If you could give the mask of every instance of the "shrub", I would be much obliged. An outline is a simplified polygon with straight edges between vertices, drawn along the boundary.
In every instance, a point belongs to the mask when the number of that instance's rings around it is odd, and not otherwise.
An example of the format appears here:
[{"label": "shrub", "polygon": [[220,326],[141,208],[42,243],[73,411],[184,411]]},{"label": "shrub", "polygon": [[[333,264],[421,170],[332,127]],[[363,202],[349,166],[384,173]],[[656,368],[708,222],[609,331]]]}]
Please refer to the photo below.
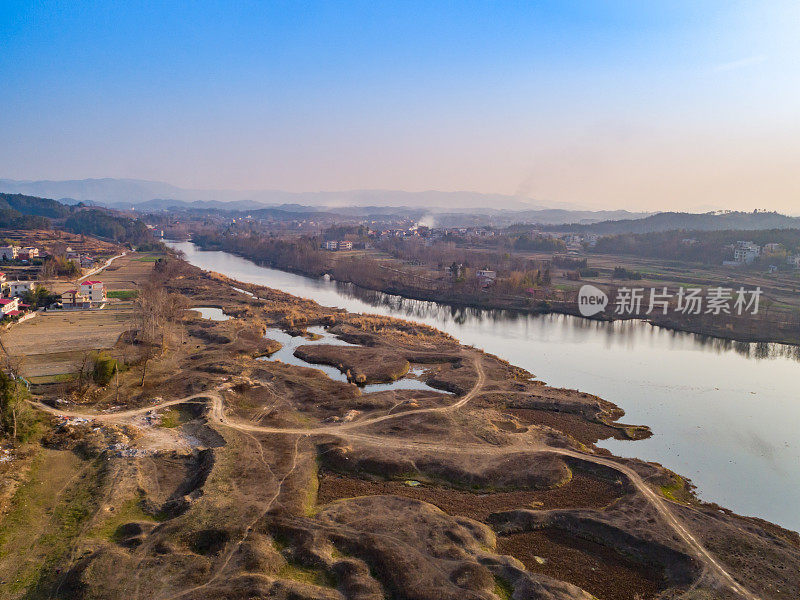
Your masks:
[{"label": "shrub", "polygon": [[100,352],[93,355],[94,364],[92,373],[94,382],[98,385],[103,386],[107,385],[120,367],[117,360],[104,353]]},{"label": "shrub", "polygon": [[38,430],[39,419],[37,414],[26,401],[29,395],[27,388],[19,379],[14,379],[0,370],[0,431],[4,435],[9,437],[16,442],[25,442],[35,435]]}]

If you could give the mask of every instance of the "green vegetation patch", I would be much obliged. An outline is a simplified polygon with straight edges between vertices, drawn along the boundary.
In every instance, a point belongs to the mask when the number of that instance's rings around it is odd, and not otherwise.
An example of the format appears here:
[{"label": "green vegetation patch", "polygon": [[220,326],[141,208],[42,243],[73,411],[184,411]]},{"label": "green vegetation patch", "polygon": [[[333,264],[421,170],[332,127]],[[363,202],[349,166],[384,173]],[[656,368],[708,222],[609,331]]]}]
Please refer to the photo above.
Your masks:
[{"label": "green vegetation patch", "polygon": [[27,442],[38,436],[40,431],[40,414],[32,408],[27,402],[30,393],[19,379],[14,379],[0,370],[0,427],[6,436],[18,442]]},{"label": "green vegetation patch", "polygon": [[318,512],[317,501],[319,486],[319,478],[318,474],[319,470],[319,459],[318,459],[310,474],[308,485],[304,493],[303,504],[304,514],[309,517],[313,516]]},{"label": "green vegetation patch", "polygon": [[170,409],[164,413],[161,419],[160,424],[161,427],[170,428],[174,428],[180,426],[182,423],[182,416],[180,412],[176,409]]},{"label": "green vegetation patch", "polygon": [[30,597],[42,596],[56,575],[56,568],[64,564],[76,540],[97,508],[103,477],[103,462],[99,459],[85,465],[72,454],[64,451],[43,451],[34,460],[27,481],[18,488],[11,503],[11,509],[4,519],[0,537],[0,562],[10,563],[5,558],[15,556],[12,574],[7,572],[8,590],[14,595],[25,590]]},{"label": "green vegetation patch", "polygon": [[129,300],[137,298],[139,295],[139,290],[115,290],[113,291],[107,291],[107,298],[115,298],[123,300]]},{"label": "green vegetation patch", "polygon": [[117,359],[113,358],[103,352],[97,352],[92,355],[94,365],[92,373],[93,379],[97,385],[104,386],[109,383],[118,370],[123,371],[124,369]]},{"label": "green vegetation patch", "polygon": [[502,600],[512,600],[513,594],[513,588],[506,580],[499,576],[495,576],[495,585],[493,590],[493,594]]},{"label": "green vegetation patch", "polygon": [[98,538],[116,542],[120,541],[121,537],[120,533],[122,525],[133,522],[140,521],[156,522],[158,520],[146,512],[142,509],[142,497],[128,499],[119,509],[110,514],[109,518],[89,533],[89,537]]},{"label": "green vegetation patch", "polygon": [[334,576],[326,571],[318,568],[310,568],[294,562],[288,562],[278,571],[278,577],[288,579],[322,587],[336,588],[336,580]]},{"label": "green vegetation patch", "polygon": [[77,373],[62,373],[64,374],[59,374],[36,376],[32,376],[28,378],[29,382],[34,385],[38,384],[39,385],[61,383],[73,381],[77,379]]},{"label": "green vegetation patch", "polygon": [[692,498],[688,487],[685,480],[681,477],[673,473],[672,476],[672,482],[666,485],[660,486],[660,491],[663,496],[669,500],[680,503],[685,504],[689,503]]}]

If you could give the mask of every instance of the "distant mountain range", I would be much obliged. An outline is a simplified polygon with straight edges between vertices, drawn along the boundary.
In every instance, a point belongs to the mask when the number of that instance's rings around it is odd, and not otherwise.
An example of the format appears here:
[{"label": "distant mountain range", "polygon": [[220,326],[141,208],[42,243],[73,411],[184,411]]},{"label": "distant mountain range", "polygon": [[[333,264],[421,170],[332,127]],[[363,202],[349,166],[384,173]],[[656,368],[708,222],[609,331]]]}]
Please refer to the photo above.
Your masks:
[{"label": "distant mountain range", "polygon": [[142,180],[105,178],[61,181],[23,181],[0,179],[0,192],[18,193],[56,199],[65,204],[85,203],[120,209],[141,211],[190,210],[254,211],[273,209],[294,213],[311,213],[323,211],[350,216],[385,215],[437,215],[434,220],[442,223],[459,224],[465,214],[485,216],[484,223],[508,224],[518,221],[542,223],[589,223],[605,220],[638,218],[650,214],[624,211],[590,211],[577,206],[557,203],[552,206],[537,205],[528,198],[498,194],[487,194],[467,191],[449,192],[434,191],[412,192],[392,190],[356,190],[337,192],[315,192],[301,193],[272,190],[237,191],[233,190],[196,190],[180,188],[166,183]]},{"label": "distant mountain range", "polygon": [[192,203],[194,208],[213,208],[247,210],[287,204],[294,204],[313,207],[376,206],[438,207],[446,211],[495,209],[500,210],[534,210],[546,208],[574,209],[579,207],[562,205],[556,206],[538,206],[527,198],[498,194],[486,194],[466,191],[452,192],[429,191],[413,192],[390,190],[355,190],[336,192],[289,192],[277,190],[198,190],[181,188],[167,183],[142,180],[105,178],[61,181],[23,181],[0,179],[0,192],[17,193],[58,199],[100,204],[117,208],[131,208],[145,203],[148,209],[172,207],[175,202]]},{"label": "distant mountain range", "polygon": [[602,235],[630,233],[639,234],[679,230],[698,231],[800,229],[800,217],[793,217],[774,212],[764,212],[717,211],[703,214],[672,212],[664,212],[637,219],[607,220],[589,224],[577,223],[566,225],[552,225],[547,229],[557,229],[563,231],[588,232]]},{"label": "distant mountain range", "polygon": [[446,226],[494,225],[503,226],[519,222],[547,224],[580,223],[590,223],[612,219],[630,219],[645,216],[649,213],[634,213],[626,211],[584,211],[557,209],[523,210],[499,210],[492,208],[466,208],[456,212],[451,208],[438,208],[407,206],[375,206],[365,205],[328,207],[293,204],[283,204],[274,206],[254,205],[243,202],[186,202],[157,199],[134,205],[136,211],[149,212],[172,210],[202,211],[207,210],[227,212],[232,211],[250,214],[255,217],[274,216],[281,211],[283,218],[315,218],[321,215],[366,218],[377,218],[394,216],[423,220],[431,225]]}]

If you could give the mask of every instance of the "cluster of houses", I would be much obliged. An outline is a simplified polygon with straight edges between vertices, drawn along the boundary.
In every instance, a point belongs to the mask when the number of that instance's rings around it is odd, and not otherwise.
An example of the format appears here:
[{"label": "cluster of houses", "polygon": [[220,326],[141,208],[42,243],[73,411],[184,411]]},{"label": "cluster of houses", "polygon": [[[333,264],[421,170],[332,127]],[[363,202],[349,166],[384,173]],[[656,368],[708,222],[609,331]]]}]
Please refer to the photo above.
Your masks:
[{"label": "cluster of houses", "polygon": [[[35,291],[35,281],[6,281],[5,273],[0,273],[0,284],[2,291],[0,299],[0,314],[4,317],[17,317],[25,314],[30,307],[21,301],[26,293]],[[61,304],[63,308],[89,308],[107,301],[107,293],[102,281],[85,281],[80,284],[79,288],[66,291],[61,294]]]},{"label": "cluster of houses", "polygon": [[[734,260],[723,261],[723,265],[728,266],[752,265],[760,256],[771,256],[780,255],[784,250],[782,244],[778,243],[770,243],[766,244],[762,247],[751,241],[738,241],[730,247],[733,251]],[[800,255],[788,255],[786,259],[786,263],[800,270]],[[776,272],[778,269],[778,265],[769,265],[770,272]]]},{"label": "cluster of houses", "polygon": [[330,241],[326,241],[322,243],[322,248],[326,250],[333,251],[343,251],[352,250],[355,244],[351,241],[345,240],[338,241],[332,240]]},{"label": "cluster of houses", "polygon": [[22,303],[21,298],[29,291],[33,291],[35,286],[32,281],[7,281],[5,273],[0,273],[0,288],[2,292],[0,299],[0,310],[1,318],[22,316],[27,312],[29,305]]},{"label": "cluster of houses", "polygon": [[40,256],[40,252],[38,248],[30,246],[28,247],[22,247],[11,245],[0,246],[0,260],[6,261],[21,260],[28,261],[36,259]]},{"label": "cluster of houses", "polygon": [[94,258],[88,254],[75,251],[70,247],[67,247],[65,253],[67,260],[73,261],[83,269],[91,269],[94,265]]},{"label": "cluster of houses", "polygon": [[761,255],[761,247],[751,241],[738,241],[732,246],[734,258],[732,261],[724,261],[723,265],[727,266],[750,265]]},{"label": "cluster of houses", "polygon": [[438,228],[431,228],[424,225],[415,224],[408,227],[400,228],[390,228],[379,230],[370,230],[367,235],[374,239],[405,238],[412,238],[419,237],[431,240],[442,239],[448,237],[492,237],[496,234],[494,230],[478,227],[460,227]]},{"label": "cluster of houses", "polygon": [[[0,246],[0,260],[8,262],[17,260],[22,261],[31,261],[38,258],[42,258],[48,254],[40,250],[39,248],[31,246],[22,247],[13,245],[7,245],[5,246]],[[95,260],[90,254],[74,251],[71,247],[67,247],[65,251],[66,259],[75,262],[81,269],[91,269],[94,265]]]}]

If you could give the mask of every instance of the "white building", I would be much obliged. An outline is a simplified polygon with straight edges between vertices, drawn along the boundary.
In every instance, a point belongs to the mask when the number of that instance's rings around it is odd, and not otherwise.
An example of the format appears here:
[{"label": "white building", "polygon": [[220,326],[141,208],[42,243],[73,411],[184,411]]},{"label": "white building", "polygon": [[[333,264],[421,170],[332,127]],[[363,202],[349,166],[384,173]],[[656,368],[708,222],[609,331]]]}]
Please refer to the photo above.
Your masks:
[{"label": "white building", "polygon": [[9,297],[20,297],[25,293],[29,291],[33,292],[35,285],[33,281],[13,281],[8,283],[9,293]]},{"label": "white building", "polygon": [[752,242],[746,241],[738,241],[734,248],[734,261],[737,263],[752,264],[759,255],[760,257],[761,248]]},{"label": "white building", "polygon": [[353,248],[353,242],[351,241],[344,240],[338,242],[338,250],[352,250]]},{"label": "white building", "polygon": [[12,246],[0,246],[0,259],[8,261],[9,260],[13,260],[17,258],[19,250],[17,246],[10,245]]},{"label": "white building", "polygon": [[497,275],[496,276],[496,271],[492,270],[484,269],[480,269],[476,271],[476,277],[479,284],[483,287],[487,287],[492,285],[495,283]]},{"label": "white building", "polygon": [[787,263],[795,267],[796,268],[800,269],[800,254],[798,255],[791,256],[787,258]]},{"label": "white building", "polygon": [[334,251],[337,250],[338,246],[338,242],[336,241],[325,241],[322,245],[323,249]]},{"label": "white building", "polygon": [[0,299],[0,312],[2,312],[2,315],[6,315],[15,311],[19,310],[19,298],[7,298],[5,299]]},{"label": "white building", "polygon": [[35,258],[39,257],[39,249],[35,247],[25,247],[20,249],[18,253],[19,258],[28,260],[32,260]]},{"label": "white building", "polygon": [[80,294],[86,297],[90,302],[102,302],[106,301],[107,297],[103,282],[99,281],[83,281],[80,286]]}]

